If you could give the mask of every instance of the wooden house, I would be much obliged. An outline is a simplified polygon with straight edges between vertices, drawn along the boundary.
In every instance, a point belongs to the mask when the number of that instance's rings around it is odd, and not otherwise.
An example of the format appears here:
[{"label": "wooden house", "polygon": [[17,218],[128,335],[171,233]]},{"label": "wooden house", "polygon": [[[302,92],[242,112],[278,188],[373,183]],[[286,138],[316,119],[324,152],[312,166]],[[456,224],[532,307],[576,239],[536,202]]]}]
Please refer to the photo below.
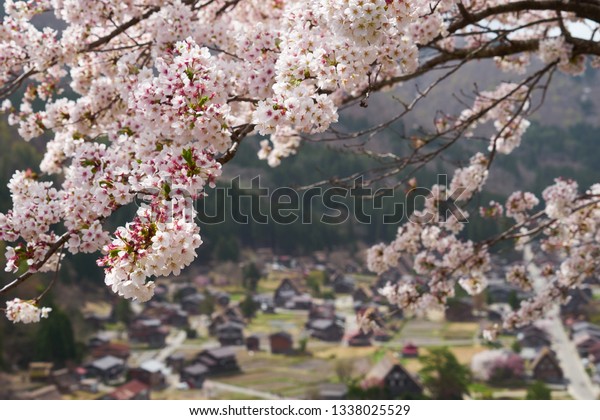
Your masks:
[{"label": "wooden house", "polygon": [[354,292],[356,285],[356,281],[354,277],[346,275],[337,275],[333,280],[333,289],[336,294],[350,294]]},{"label": "wooden house", "polygon": [[179,286],[175,294],[177,298],[181,301],[185,298],[189,296],[194,295],[198,293],[198,290],[196,286],[192,284],[187,283]]},{"label": "wooden house", "polygon": [[591,335],[587,332],[581,332],[573,337],[573,341],[576,347],[578,352],[581,357],[587,357],[591,349],[600,344],[600,338],[595,337]]},{"label": "wooden house", "polygon": [[373,340],[379,342],[387,342],[391,340],[392,336],[388,333],[382,330],[378,330],[380,331],[376,331],[373,336]]},{"label": "wooden house", "polygon": [[593,362],[600,365],[600,342],[594,344],[588,348],[588,355],[587,357]]},{"label": "wooden house", "polygon": [[51,382],[55,385],[61,394],[71,394],[79,389],[80,377],[74,372],[66,368],[58,370],[52,371],[50,377]]},{"label": "wooden house", "polygon": [[245,342],[247,350],[250,351],[260,351],[260,338],[256,335],[250,335],[250,336],[246,338]]},{"label": "wooden house", "polygon": [[86,365],[86,370],[87,374],[100,380],[105,383],[117,382],[124,377],[126,369],[126,365],[124,360],[113,356],[106,356],[99,359],[97,359]]},{"label": "wooden house", "polygon": [[229,321],[237,322],[238,323],[244,325],[246,324],[244,317],[238,305],[230,305],[229,306],[223,309],[223,312]]},{"label": "wooden house", "polygon": [[310,309],[308,315],[308,319],[309,321],[317,319],[335,319],[336,315],[335,306],[333,303],[324,303],[322,304],[313,304]]},{"label": "wooden house", "polygon": [[312,306],[312,299],[311,295],[305,293],[298,296],[293,296],[285,303],[284,308],[291,310],[310,310]]},{"label": "wooden house", "polygon": [[269,338],[270,348],[272,354],[290,354],[293,350],[293,338],[289,333],[285,332],[278,332],[270,335]]},{"label": "wooden house", "polygon": [[302,292],[299,286],[289,278],[284,278],[274,292],[273,298],[273,302],[276,307],[284,307],[288,301],[289,301],[294,297],[302,295]]},{"label": "wooden house", "polygon": [[584,332],[588,333],[592,336],[600,337],[600,325],[595,324],[588,322],[581,321],[573,323],[570,327],[570,335],[572,339],[576,334]]},{"label": "wooden house", "polygon": [[523,330],[517,334],[517,341],[522,348],[532,348],[539,349],[550,346],[551,342],[549,337],[547,333],[543,330],[539,328],[533,326]]},{"label": "wooden house", "polygon": [[121,386],[117,388],[102,399],[111,400],[150,400],[150,386],[140,381],[134,379]]},{"label": "wooden house", "polygon": [[360,330],[354,333],[349,336],[347,340],[348,346],[353,347],[367,347],[372,345],[371,339],[373,334],[364,332]]},{"label": "wooden house", "polygon": [[403,346],[402,351],[401,353],[403,358],[418,358],[419,354],[419,348],[415,345],[412,343],[407,343],[407,344]]},{"label": "wooden house", "polygon": [[382,397],[389,399],[394,399],[404,397],[413,397],[422,395],[423,389],[420,383],[399,363],[391,356],[387,355],[371,368],[361,383],[362,389],[377,388],[381,390]]},{"label": "wooden house", "polygon": [[182,298],[180,302],[181,308],[190,314],[197,315],[201,313],[204,305],[206,301],[206,296],[201,293],[193,293]]},{"label": "wooden house", "polygon": [[131,369],[129,373],[131,379],[136,379],[148,385],[153,389],[160,389],[165,388],[167,384],[166,379],[169,372],[165,364],[157,360],[146,360],[137,368]]},{"label": "wooden house", "polygon": [[173,353],[167,357],[166,362],[167,366],[171,368],[174,372],[180,373],[183,369],[184,368],[186,359],[184,354],[180,352],[176,352],[174,353]]},{"label": "wooden house", "polygon": [[130,326],[128,334],[131,341],[135,343],[144,343],[153,348],[163,348],[166,344],[166,338],[169,333],[169,328],[163,325],[159,319],[138,319]]},{"label": "wooden house", "polygon": [[111,338],[110,335],[105,332],[100,332],[89,338],[87,345],[88,348],[93,349],[93,348],[107,344],[111,342]]},{"label": "wooden house", "polygon": [[244,340],[243,331],[244,325],[236,322],[228,321],[216,327],[216,335],[219,342],[221,346],[242,345],[244,344]]},{"label": "wooden house", "polygon": [[270,314],[275,313],[275,308],[273,300],[273,296],[270,294],[265,293],[261,294],[257,294],[252,297],[254,301],[260,308],[261,312]]},{"label": "wooden house", "polygon": [[152,302],[146,306],[142,314],[143,318],[147,320],[154,319],[160,320],[162,324],[184,329],[189,326],[188,316],[188,312],[182,308],[182,305],[164,302]]},{"label": "wooden house", "polygon": [[208,369],[208,375],[215,375],[239,371],[239,369],[234,347],[220,347],[222,348],[217,348],[205,350],[199,353],[194,360],[195,362],[204,364]]},{"label": "wooden house", "polygon": [[190,388],[195,389],[201,389],[207,376],[209,372],[208,368],[204,364],[200,363],[197,363],[190,366],[186,367],[181,371],[180,378],[181,382],[187,383]]},{"label": "wooden house", "polygon": [[209,334],[213,336],[217,336],[217,332],[219,327],[223,325],[232,322],[244,326],[246,323],[238,307],[236,306],[230,306],[230,307],[223,309],[218,312],[213,313],[211,316],[211,320],[208,327]]},{"label": "wooden house", "polygon": [[112,342],[97,346],[91,349],[90,353],[94,359],[98,359],[107,356],[111,356],[126,360],[129,358],[131,351],[129,344],[123,343]]},{"label": "wooden house", "polygon": [[312,337],[319,339],[323,341],[333,342],[337,342],[341,341],[344,336],[345,330],[344,325],[339,322],[335,320],[323,319],[317,319],[309,322],[308,328]]},{"label": "wooden house", "polygon": [[230,295],[228,293],[218,290],[216,290],[211,292],[217,304],[224,308],[228,307],[231,301]]},{"label": "wooden house", "polygon": [[544,347],[538,354],[536,358],[532,363],[531,367],[532,377],[536,380],[551,383],[563,383],[563,372],[557,359],[549,347]]}]

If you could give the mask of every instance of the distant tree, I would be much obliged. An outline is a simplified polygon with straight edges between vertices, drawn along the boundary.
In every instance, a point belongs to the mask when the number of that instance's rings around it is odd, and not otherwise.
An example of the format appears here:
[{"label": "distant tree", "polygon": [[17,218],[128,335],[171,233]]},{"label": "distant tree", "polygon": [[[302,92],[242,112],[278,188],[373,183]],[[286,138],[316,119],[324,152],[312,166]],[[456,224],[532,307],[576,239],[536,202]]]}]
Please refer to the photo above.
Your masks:
[{"label": "distant tree", "polygon": [[189,327],[185,329],[187,339],[195,339],[198,337],[198,333],[196,329]]},{"label": "distant tree", "polygon": [[254,262],[249,262],[243,266],[242,272],[243,282],[243,286],[246,290],[251,291],[256,291],[261,275],[260,271]]},{"label": "distant tree", "polygon": [[54,362],[55,364],[62,365],[67,361],[76,359],[77,355],[73,329],[68,315],[54,304],[52,307],[52,316],[47,319],[46,322],[42,322],[36,336],[36,351],[35,356],[37,360]]},{"label": "distant tree", "polygon": [[496,349],[481,352],[474,355],[471,361],[471,370],[473,377],[479,380],[497,384],[517,381],[522,379],[524,372],[524,362],[522,358],[515,353],[507,351],[504,349]]},{"label": "distant tree", "polygon": [[528,387],[526,397],[527,400],[552,400],[551,394],[551,390],[546,386],[546,384],[541,381],[536,381]]},{"label": "distant tree", "polygon": [[306,353],[308,341],[308,337],[302,337],[299,341],[299,352],[302,353]]},{"label": "distant tree", "polygon": [[320,271],[311,271],[306,278],[306,283],[308,288],[309,288],[313,291],[315,295],[320,295],[321,291],[321,287],[324,282],[324,279]]},{"label": "distant tree", "polygon": [[330,290],[326,290],[326,291],[320,293],[320,298],[326,300],[335,300],[336,296],[334,292]]},{"label": "distant tree", "polygon": [[121,322],[126,325],[130,322],[132,316],[132,312],[129,300],[120,299],[115,307],[115,317],[117,321]]},{"label": "distant tree", "polygon": [[235,237],[231,236],[227,237],[220,237],[217,241],[215,248],[215,258],[219,261],[238,261],[240,252],[238,243]]},{"label": "distant tree", "polygon": [[252,295],[248,293],[245,297],[240,303],[239,306],[242,313],[246,318],[253,318],[258,310],[259,309],[259,305],[254,299]]},{"label": "distant tree", "polygon": [[350,359],[341,359],[336,362],[335,367],[335,371],[339,381],[343,383],[346,383],[350,381],[352,377],[354,368],[354,362]]},{"label": "distant tree", "polygon": [[205,298],[200,304],[200,313],[206,315],[210,315],[214,312],[215,308],[215,297],[210,293],[205,293]]},{"label": "distant tree", "polygon": [[508,296],[508,303],[513,310],[517,310],[520,306],[520,301],[517,293],[515,290],[511,290]]},{"label": "distant tree", "polygon": [[468,367],[460,364],[452,352],[446,347],[435,348],[430,349],[426,355],[419,357],[423,367],[419,372],[424,385],[429,391],[434,399],[440,399],[444,400],[453,399],[462,399],[464,394],[469,394],[470,374]]}]

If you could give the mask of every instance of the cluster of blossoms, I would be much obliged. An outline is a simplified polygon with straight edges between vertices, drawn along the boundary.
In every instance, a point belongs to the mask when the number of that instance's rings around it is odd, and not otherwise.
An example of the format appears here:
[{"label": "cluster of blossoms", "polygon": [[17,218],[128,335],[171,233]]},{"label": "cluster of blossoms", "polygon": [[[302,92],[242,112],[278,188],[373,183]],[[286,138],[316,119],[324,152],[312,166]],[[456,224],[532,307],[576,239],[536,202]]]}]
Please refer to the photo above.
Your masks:
[{"label": "cluster of blossoms", "polygon": [[545,63],[550,63],[558,60],[558,68],[565,73],[577,76],[583,74],[585,71],[585,55],[579,55],[573,56],[573,46],[565,41],[564,36],[545,39],[540,41],[538,54],[541,60]]},{"label": "cluster of blossoms", "polygon": [[513,284],[517,286],[523,290],[532,290],[533,287],[531,283],[531,279],[527,276],[526,268],[522,265],[515,265],[510,267],[506,275],[506,279],[508,283]]},{"label": "cluster of blossoms", "polygon": [[[487,180],[489,161],[482,153],[477,153],[470,160],[468,166],[456,170],[449,187],[442,185],[434,185],[425,201],[425,210],[414,212],[410,223],[399,228],[396,239],[389,244],[377,244],[367,252],[368,268],[380,274],[397,266],[401,259],[412,261],[415,274],[429,279],[426,283],[404,278],[380,291],[391,303],[414,310],[422,310],[445,303],[447,298],[453,296],[454,283],[460,285],[468,294],[475,295],[482,293],[488,285],[487,275],[490,257],[486,245],[478,246],[457,237],[463,227],[461,216],[465,218],[469,213],[463,208],[441,218],[440,211],[449,200],[458,205],[467,204],[476,193],[480,191]],[[598,241],[595,218],[599,215],[592,208],[595,186],[587,193],[588,200],[579,199],[576,182],[559,179],[542,193],[546,211],[531,222],[530,213],[540,202],[532,193],[519,191],[511,194],[504,207],[496,202],[491,202],[489,207],[480,209],[481,217],[501,217],[504,213],[522,226],[518,231],[516,248],[520,249],[541,227],[546,237],[541,241],[542,250],[557,253],[567,259],[558,267],[544,267],[549,278],[548,285],[530,300],[523,302],[520,309],[505,316],[503,327],[510,328],[521,326],[541,317],[557,302],[566,302],[570,288],[579,286],[585,277],[593,274],[597,268],[593,256],[598,254],[597,246],[589,244]],[[530,123],[519,115],[528,105],[527,88],[514,84],[503,84],[494,92],[485,92],[476,98],[474,106],[463,112],[455,126],[466,126],[471,134],[478,124],[492,120],[497,131],[491,138],[490,150],[509,155],[520,143],[522,134]],[[515,265],[507,272],[507,281],[526,291],[534,290],[533,279],[523,266]],[[449,128],[448,117],[436,120],[437,132],[444,132]],[[486,332],[490,339],[497,333],[498,328]]]},{"label": "cluster of blossoms", "polygon": [[54,268],[59,259],[57,254],[48,259],[47,264],[38,267],[35,263],[45,258],[48,251],[57,239],[57,235],[49,231],[52,225],[59,222],[61,214],[60,205],[62,194],[52,187],[52,182],[41,182],[36,180],[37,175],[30,171],[17,171],[10,180],[9,187],[13,201],[13,208],[5,214],[0,213],[0,240],[8,242],[16,242],[20,238],[26,242],[13,246],[7,246],[5,255],[7,260],[5,270],[11,272],[16,272],[24,262],[33,271],[48,271]]},{"label": "cluster of blossoms", "polygon": [[454,195],[457,201],[467,201],[472,197],[474,193],[480,191],[487,179],[488,175],[488,170],[489,160],[481,153],[477,153],[471,158],[468,166],[455,171],[450,187],[450,195]]},{"label": "cluster of blossoms", "polygon": [[545,213],[548,217],[556,219],[561,219],[566,217],[570,214],[572,209],[576,204],[576,199],[578,195],[578,186],[575,181],[571,180],[556,179],[554,185],[550,186],[543,191],[542,196],[546,203]]},{"label": "cluster of blossoms", "polygon": [[508,198],[505,205],[506,212],[506,216],[515,219],[518,223],[522,223],[526,220],[528,211],[536,207],[539,203],[539,199],[534,194],[527,192],[515,191]]},{"label": "cluster of blossoms", "polygon": [[[228,93],[226,87],[227,80],[207,48],[198,46],[193,39],[189,38],[183,41],[176,43],[172,52],[156,59],[155,66],[158,77],[154,76],[150,68],[145,68],[134,76],[136,82],[129,96],[129,108],[136,111],[136,122],[151,129],[153,137],[171,139],[181,144],[186,144],[192,141],[200,147],[211,147],[220,152],[226,151],[231,143],[229,128],[231,122],[229,107],[226,102]],[[130,55],[120,60],[119,68],[124,77],[128,76],[134,56]]]},{"label": "cluster of blossoms", "polygon": [[353,96],[386,77],[413,73],[418,65],[417,39],[411,36],[410,26],[417,16],[418,5],[410,2],[370,1],[336,1],[314,0],[307,5],[298,3],[290,7],[283,16],[285,24],[279,31],[289,35],[280,37],[275,46],[280,52],[274,66],[274,75],[272,88],[274,95],[258,103],[253,119],[260,133],[270,135],[271,146],[267,143],[263,143],[259,157],[266,159],[273,166],[278,165],[281,159],[294,153],[298,146],[298,132],[311,133],[322,132],[338,119],[337,105],[344,90]]},{"label": "cluster of blossoms", "polygon": [[516,354],[506,349],[495,349],[481,352],[474,355],[471,362],[471,371],[476,379],[483,381],[510,379],[518,379],[522,377],[525,371],[524,366],[524,362],[522,358]]},{"label": "cluster of blossoms", "polygon": [[[106,268],[105,283],[116,293],[126,298],[141,301],[147,301],[153,296],[155,284],[147,278],[153,276],[167,276],[171,274],[178,275],[182,268],[190,264],[197,255],[195,251],[202,243],[199,233],[199,227],[192,221],[186,221],[184,213],[187,209],[181,204],[173,203],[174,213],[165,210],[169,203],[159,199],[154,202],[148,207],[141,207],[138,211],[136,218],[125,226],[117,229],[114,240],[102,250],[107,254],[97,262]],[[193,212],[189,216],[190,220],[195,216]]]},{"label": "cluster of blossoms", "polygon": [[499,57],[495,57],[494,60],[498,68],[507,73],[522,74],[526,73],[526,72],[531,60],[531,55],[527,53],[522,54],[510,56]]},{"label": "cluster of blossoms", "polygon": [[496,150],[500,153],[509,154],[520,145],[522,137],[531,123],[522,116],[522,112],[526,111],[529,106],[528,97],[528,90],[526,86],[522,86],[512,83],[503,83],[494,91],[482,92],[476,99],[472,108],[463,111],[457,122],[458,125],[469,122],[469,134],[473,133],[478,124],[482,124],[488,121],[492,121],[496,132],[491,137],[489,151]]},{"label": "cluster of blossoms", "polygon": [[502,216],[504,212],[504,209],[502,205],[493,200],[490,202],[488,207],[480,207],[479,212],[481,217],[497,218]]},{"label": "cluster of blossoms", "polygon": [[6,302],[6,308],[5,310],[7,319],[15,323],[21,322],[26,324],[29,323],[39,322],[41,318],[47,318],[52,309],[47,307],[40,308],[30,301],[24,301],[18,298]]}]

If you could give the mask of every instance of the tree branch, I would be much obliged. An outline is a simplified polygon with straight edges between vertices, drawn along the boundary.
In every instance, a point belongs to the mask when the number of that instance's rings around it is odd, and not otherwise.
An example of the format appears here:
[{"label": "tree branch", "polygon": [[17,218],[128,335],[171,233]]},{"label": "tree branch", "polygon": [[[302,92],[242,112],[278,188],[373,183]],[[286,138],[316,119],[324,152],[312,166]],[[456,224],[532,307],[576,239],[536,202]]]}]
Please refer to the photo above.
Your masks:
[{"label": "tree branch", "polygon": [[66,233],[61,236],[57,242],[50,247],[45,256],[40,262],[34,264],[33,267],[34,267],[33,271],[30,269],[26,272],[19,276],[11,282],[3,287],[0,291],[0,295],[4,294],[20,285],[22,283],[38,271],[51,257],[55,253],[70,239],[71,235],[70,233]]}]

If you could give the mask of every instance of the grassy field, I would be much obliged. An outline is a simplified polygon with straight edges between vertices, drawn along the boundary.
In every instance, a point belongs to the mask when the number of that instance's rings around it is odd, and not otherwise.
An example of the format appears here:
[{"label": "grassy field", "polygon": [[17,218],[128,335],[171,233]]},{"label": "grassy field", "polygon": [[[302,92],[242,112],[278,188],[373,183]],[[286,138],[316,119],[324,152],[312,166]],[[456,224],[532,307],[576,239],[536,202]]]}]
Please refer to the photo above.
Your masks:
[{"label": "grassy field", "polygon": [[184,342],[184,345],[193,346],[199,346],[199,347],[208,342],[211,341],[211,337],[202,336],[200,336],[193,339],[190,339],[186,338]]},{"label": "grassy field", "polygon": [[[470,366],[471,361],[474,355],[482,351],[486,350],[486,348],[481,346],[454,346],[449,348],[456,357],[460,363]],[[415,373],[419,371],[422,366],[418,358],[403,358],[399,361],[401,361],[402,365],[406,367],[409,372]],[[427,349],[425,348],[420,351],[420,356],[427,354]]]},{"label": "grassy field", "polygon": [[306,315],[298,313],[287,313],[265,314],[260,311],[247,327],[248,334],[260,333],[258,334],[268,334],[283,330],[295,336],[299,336],[304,329],[304,325],[307,319]]},{"label": "grassy field", "polygon": [[479,324],[475,323],[453,323],[449,322],[444,324],[442,328],[441,333],[442,338],[447,339],[470,339],[477,335],[479,330]]},{"label": "grassy field", "polygon": [[[369,357],[376,352],[377,348],[372,346],[364,347],[350,347],[333,346],[314,352],[313,353],[314,357],[325,359],[352,359]],[[309,345],[310,348],[310,342]]]},{"label": "grassy field", "polygon": [[266,352],[259,352],[252,355],[245,352],[240,352],[237,359],[244,373],[219,378],[214,380],[240,387],[245,387],[260,391],[267,392],[290,398],[301,398],[311,393],[320,385],[335,379],[335,374],[333,364],[327,360],[317,359],[312,356],[293,356],[273,355]]}]

